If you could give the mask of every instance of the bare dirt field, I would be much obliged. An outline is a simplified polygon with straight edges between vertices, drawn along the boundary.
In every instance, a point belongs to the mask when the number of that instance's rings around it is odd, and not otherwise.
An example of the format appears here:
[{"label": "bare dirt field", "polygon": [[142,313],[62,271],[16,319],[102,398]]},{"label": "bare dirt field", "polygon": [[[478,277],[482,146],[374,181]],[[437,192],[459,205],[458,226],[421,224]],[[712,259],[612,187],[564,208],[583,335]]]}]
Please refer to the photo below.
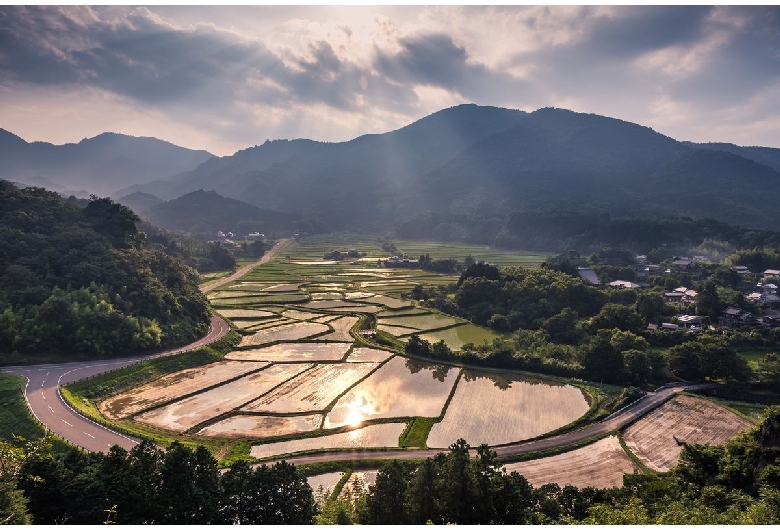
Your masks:
[{"label": "bare dirt field", "polygon": [[550,483],[556,483],[561,487],[571,485],[581,488],[588,486],[599,488],[619,487],[623,485],[623,475],[639,472],[638,466],[631,460],[622,448],[616,436],[610,436],[580,449],[546,458],[506,465],[506,473],[515,471],[524,476],[535,488]]},{"label": "bare dirt field", "polygon": [[666,472],[673,468],[678,462],[682,447],[674,438],[682,442],[715,445],[721,444],[735,437],[741,432],[754,427],[751,423],[725,408],[706,400],[689,396],[677,396],[626,429],[623,435],[627,446],[646,466],[657,471]]}]

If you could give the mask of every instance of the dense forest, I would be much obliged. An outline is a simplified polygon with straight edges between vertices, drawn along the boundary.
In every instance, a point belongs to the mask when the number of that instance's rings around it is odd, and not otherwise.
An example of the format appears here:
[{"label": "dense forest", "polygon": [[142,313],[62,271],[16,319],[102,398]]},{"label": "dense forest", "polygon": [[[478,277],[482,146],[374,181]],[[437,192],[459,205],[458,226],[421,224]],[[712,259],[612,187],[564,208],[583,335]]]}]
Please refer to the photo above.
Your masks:
[{"label": "dense forest", "polygon": [[[103,523],[126,524],[310,524],[316,512],[313,493],[304,476],[293,466],[284,462],[270,466],[261,466],[253,469],[243,460],[221,473],[213,456],[202,446],[193,449],[176,442],[163,451],[147,440],[129,451],[115,446],[107,453],[86,453],[75,447],[63,455],[54,455],[40,447],[16,459],[15,480],[10,482],[16,495],[7,497],[16,501],[10,523],[61,524],[98,524]],[[2,509],[3,497],[0,491],[0,516],[9,512]]]},{"label": "dense forest", "polygon": [[205,333],[208,326],[209,309],[205,297],[199,290],[195,271],[163,249],[162,243],[150,244],[145,233],[138,229],[139,219],[131,210],[110,200],[94,197],[82,207],[42,188],[18,188],[6,181],[0,181],[0,353],[6,362],[18,362],[35,353],[62,354],[84,358],[101,357],[186,343]]},{"label": "dense forest", "polygon": [[678,465],[671,472],[625,475],[623,487],[607,489],[551,484],[534,487],[518,472],[507,472],[492,450],[483,445],[473,451],[463,439],[453,444],[447,452],[421,462],[390,461],[382,465],[369,491],[349,489],[339,496],[315,495],[302,473],[287,462],[252,468],[242,460],[221,473],[209,452],[202,446],[193,449],[175,442],[164,453],[147,440],[130,451],[115,447],[107,453],[85,453],[75,448],[64,454],[52,455],[40,441],[18,450],[3,442],[0,448],[0,516],[4,522],[15,524],[210,524],[571,524],[779,524],[780,516],[780,413],[768,412],[760,426],[721,446],[684,444]]}]

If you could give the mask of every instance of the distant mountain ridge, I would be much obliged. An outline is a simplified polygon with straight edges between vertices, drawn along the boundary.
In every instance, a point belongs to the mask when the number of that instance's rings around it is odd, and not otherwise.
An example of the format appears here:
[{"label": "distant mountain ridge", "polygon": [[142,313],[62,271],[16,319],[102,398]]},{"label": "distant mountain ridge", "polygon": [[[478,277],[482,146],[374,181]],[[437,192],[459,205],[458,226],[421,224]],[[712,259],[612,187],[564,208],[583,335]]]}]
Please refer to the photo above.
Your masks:
[{"label": "distant mountain ridge", "polygon": [[506,214],[516,210],[570,208],[602,211],[615,215],[670,215],[712,218],[739,225],[775,229],[780,226],[779,191],[772,184],[780,182],[780,149],[681,142],[640,125],[617,119],[548,107],[533,112],[463,104],[438,112],[392,132],[362,136],[348,142],[324,143],[307,140],[278,140],[241,151],[232,156],[212,159],[195,169],[165,180],[134,186],[124,191],[143,191],[169,199],[197,189],[212,190],[260,207],[317,216],[337,230],[358,224],[379,229],[424,211],[455,215],[470,214]]},{"label": "distant mountain ridge", "polygon": [[110,195],[118,189],[135,184],[168,177],[195,168],[213,156],[209,152],[191,150],[154,138],[136,137],[113,133],[104,133],[92,138],[84,139],[78,143],[59,145],[43,142],[28,142],[4,129],[0,129],[0,178],[31,185],[47,181],[54,183],[50,190],[55,188],[82,190],[102,196]]},{"label": "distant mountain ridge", "polygon": [[[213,191],[205,191],[200,189],[172,200],[150,204],[141,216],[155,225],[168,230],[195,236],[204,239],[216,239],[218,231],[236,231],[242,237],[251,232],[286,231],[303,231],[310,233],[329,232],[329,227],[294,213],[284,213],[258,208],[238,200],[224,197]],[[143,197],[137,193],[126,196],[131,202],[138,199],[152,202],[150,196]]]},{"label": "distant mountain ridge", "polygon": [[477,223],[489,223],[480,239],[489,240],[497,225],[515,211],[564,209],[606,213],[613,216],[673,216],[706,217],[741,226],[771,229],[780,227],[780,190],[780,149],[677,141],[650,128],[622,120],[549,107],[531,112],[467,104],[442,110],[392,132],[364,135],[347,142],[327,143],[303,139],[269,141],[225,157],[211,157],[196,167],[146,182],[138,181],[114,193],[118,197],[138,192],[169,200],[200,190],[212,191],[268,211],[285,212],[320,221],[335,230],[350,229],[383,230],[413,226],[423,214],[439,223],[436,232],[458,237]]}]

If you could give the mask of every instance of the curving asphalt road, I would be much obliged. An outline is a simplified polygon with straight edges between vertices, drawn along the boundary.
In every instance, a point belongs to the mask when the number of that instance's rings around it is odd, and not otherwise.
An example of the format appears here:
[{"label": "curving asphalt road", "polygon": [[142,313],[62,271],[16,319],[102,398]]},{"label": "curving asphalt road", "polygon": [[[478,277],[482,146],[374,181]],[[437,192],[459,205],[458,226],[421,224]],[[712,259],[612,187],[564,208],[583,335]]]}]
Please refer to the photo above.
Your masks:
[{"label": "curving asphalt road", "polygon": [[[175,354],[195,349],[212,343],[224,337],[230,330],[230,326],[221,317],[213,316],[207,335],[195,342],[185,346],[148,355],[108,360],[25,366],[3,367],[0,371],[26,377],[25,398],[29,408],[38,421],[51,431],[73,444],[93,452],[106,452],[115,444],[129,450],[140,442],[140,440],[115,432],[80,415],[65,402],[59,389],[62,385],[149,359]],[[239,278],[255,267],[268,261],[288,240],[283,238],[258,261],[243,267],[231,276],[205,286],[200,290],[207,292],[219,286]]]}]

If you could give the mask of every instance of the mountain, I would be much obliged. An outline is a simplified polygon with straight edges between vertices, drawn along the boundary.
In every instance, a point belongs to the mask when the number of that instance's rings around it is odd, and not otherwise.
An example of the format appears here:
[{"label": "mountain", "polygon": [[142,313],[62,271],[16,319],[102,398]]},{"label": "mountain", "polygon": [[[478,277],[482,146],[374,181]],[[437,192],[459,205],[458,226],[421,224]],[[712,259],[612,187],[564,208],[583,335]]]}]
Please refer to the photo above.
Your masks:
[{"label": "mountain", "polygon": [[55,145],[43,142],[30,143],[7,131],[0,128],[0,178],[35,186],[42,178],[53,183],[50,189],[85,190],[89,193],[104,196],[113,194],[116,190],[135,184],[162,178],[190,170],[212,157],[209,152],[186,149],[154,138],[136,137],[112,133],[105,133],[82,141],[76,144]]},{"label": "mountain", "polygon": [[686,142],[687,144],[697,148],[722,151],[728,152],[754,161],[768,166],[777,171],[780,171],[780,149],[775,148],[751,146],[747,147],[739,146],[728,143],[698,143]]},{"label": "mountain", "polygon": [[137,192],[119,197],[114,200],[119,203],[126,206],[132,210],[141,217],[149,209],[158,204],[166,202],[156,196],[148,193]]},{"label": "mountain", "polygon": [[199,189],[212,190],[261,208],[294,212],[321,219],[335,229],[397,227],[400,220],[415,222],[421,212],[429,212],[439,225],[456,224],[439,231],[458,233],[476,217],[496,219],[517,210],[566,208],[620,215],[667,215],[707,217],[744,226],[775,228],[780,222],[780,213],[776,208],[780,194],[774,183],[780,182],[780,149],[680,142],[643,126],[621,120],[549,107],[532,112],[462,104],[433,114],[400,129],[383,134],[366,135],[347,142],[325,143],[302,139],[269,141],[227,157],[210,159],[193,170],[166,179],[134,186],[126,191],[145,191],[168,199]]},{"label": "mountain", "polygon": [[[310,233],[328,232],[329,228],[321,223],[293,213],[284,213],[261,209],[237,200],[224,197],[213,191],[197,190],[172,200],[158,203],[150,206],[141,215],[151,223],[167,230],[188,234],[205,239],[216,239],[218,231],[226,232],[231,231],[243,236],[253,232],[270,232],[281,230],[286,232],[299,231]],[[138,193],[126,197],[139,197]]]}]

